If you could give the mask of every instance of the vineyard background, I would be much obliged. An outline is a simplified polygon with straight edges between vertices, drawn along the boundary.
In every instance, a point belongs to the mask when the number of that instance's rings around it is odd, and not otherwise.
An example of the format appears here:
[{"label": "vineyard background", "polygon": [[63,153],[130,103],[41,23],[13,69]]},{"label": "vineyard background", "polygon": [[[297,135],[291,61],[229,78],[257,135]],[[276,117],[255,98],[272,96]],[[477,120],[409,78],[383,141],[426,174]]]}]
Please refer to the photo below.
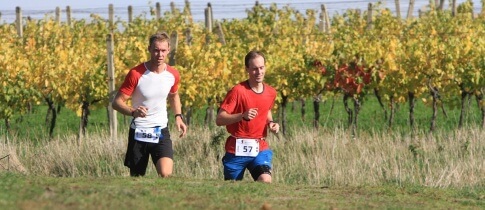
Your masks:
[{"label": "vineyard background", "polygon": [[[416,129],[435,130],[438,111],[445,115],[449,109],[461,110],[456,127],[466,126],[468,115],[478,116],[474,122],[485,128],[485,102],[483,98],[485,83],[483,79],[485,63],[484,12],[474,13],[471,0],[447,9],[442,8],[445,1],[431,1],[426,11],[420,11],[419,17],[412,17],[412,6],[406,15],[396,14],[378,4],[369,4],[369,9],[365,11],[348,9],[345,13],[328,16],[324,5],[316,10],[298,11],[290,7],[284,7],[256,5],[249,10],[246,18],[226,20],[213,20],[210,6],[206,8],[206,20],[201,22],[193,21],[189,1],[182,10],[174,7],[170,12],[160,13],[159,4],[152,10],[152,17],[130,16],[129,21],[115,20],[111,14],[108,20],[95,14],[91,15],[92,21],[72,19],[61,23],[59,17],[48,16],[44,19],[0,25],[0,78],[2,85],[0,92],[0,118],[4,119],[2,133],[11,129],[12,119],[28,118],[36,107],[47,106],[45,118],[49,124],[51,136],[55,128],[59,110],[65,108],[71,110],[80,117],[79,136],[84,134],[90,112],[107,109],[111,94],[108,81],[113,81],[116,87],[120,85],[128,69],[148,59],[146,49],[148,36],[157,31],[166,31],[172,34],[173,40],[169,63],[177,68],[182,74],[181,96],[188,123],[212,124],[217,105],[230,87],[245,78],[243,67],[243,57],[247,51],[256,48],[266,53],[268,62],[267,82],[279,91],[276,114],[284,129],[288,131],[287,117],[289,106],[297,102],[313,102],[313,123],[306,121],[305,125],[317,127],[328,124],[320,116],[322,100],[341,107],[343,101],[347,116],[342,120],[356,135],[359,125],[359,111],[369,108],[362,102],[374,100],[381,106],[376,112],[384,112],[386,127],[393,129],[397,107],[410,107],[406,117],[412,132]],[[421,104],[428,107],[429,125],[425,128],[416,126],[414,108]],[[192,116],[202,112],[205,116],[198,118],[199,122],[192,122]],[[111,78],[107,73],[110,65],[115,71]],[[24,20],[18,7],[19,16],[18,20]],[[110,54],[113,60],[109,62]]]},{"label": "vineyard background", "polygon": [[[31,0],[20,0],[16,1],[6,1],[0,5],[0,11],[2,14],[0,21],[4,21],[8,23],[14,23],[16,18],[15,7],[20,6],[25,17],[30,17],[33,19],[43,19],[46,14],[54,15],[56,7],[60,7],[62,14],[60,18],[63,23],[68,19],[65,13],[67,7],[71,7],[71,17],[74,19],[90,19],[90,14],[97,14],[105,19],[108,19],[108,5],[114,2],[110,0],[84,1],[62,0],[52,0],[40,5]],[[191,0],[190,3],[191,10],[194,21],[205,21],[204,11],[209,1],[212,6],[215,19],[238,19],[247,17],[246,10],[255,4],[255,0],[241,0],[237,1],[219,0]],[[379,0],[307,0],[303,1],[281,0],[258,0],[259,4],[267,6],[274,2],[280,7],[288,5],[300,11],[319,8],[321,4],[325,4],[329,15],[332,16],[337,13],[341,14],[348,9],[359,9],[363,10],[367,9],[367,4],[379,2]],[[114,3],[115,18],[128,22],[127,6],[132,6],[134,15],[143,15],[150,16],[150,11],[154,6],[156,2],[144,0],[135,2],[127,0],[119,0]],[[183,9],[185,0],[172,0],[170,1],[160,1],[161,5],[161,13],[170,12],[172,3],[176,8]],[[429,4],[430,0],[414,0],[414,6],[413,15],[417,16],[420,10],[424,9]],[[390,8],[392,13],[396,13],[395,0],[381,0],[384,6]],[[400,7],[401,11],[407,11],[410,4],[410,0],[400,0]],[[475,12],[480,12],[480,0],[472,0]],[[444,7],[450,7],[449,0],[447,0]],[[468,0],[457,0],[458,5]]]}]

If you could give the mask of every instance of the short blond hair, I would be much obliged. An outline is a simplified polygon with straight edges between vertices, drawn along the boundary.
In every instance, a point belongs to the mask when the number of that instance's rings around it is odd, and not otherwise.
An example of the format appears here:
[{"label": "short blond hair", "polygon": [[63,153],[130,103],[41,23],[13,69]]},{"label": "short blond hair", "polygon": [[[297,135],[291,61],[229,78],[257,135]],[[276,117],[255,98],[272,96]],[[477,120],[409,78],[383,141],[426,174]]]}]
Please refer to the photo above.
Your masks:
[{"label": "short blond hair", "polygon": [[166,41],[169,45],[170,47],[170,39],[169,35],[165,32],[158,32],[150,36],[149,41],[149,47],[151,47],[154,42],[157,41],[165,42]]}]

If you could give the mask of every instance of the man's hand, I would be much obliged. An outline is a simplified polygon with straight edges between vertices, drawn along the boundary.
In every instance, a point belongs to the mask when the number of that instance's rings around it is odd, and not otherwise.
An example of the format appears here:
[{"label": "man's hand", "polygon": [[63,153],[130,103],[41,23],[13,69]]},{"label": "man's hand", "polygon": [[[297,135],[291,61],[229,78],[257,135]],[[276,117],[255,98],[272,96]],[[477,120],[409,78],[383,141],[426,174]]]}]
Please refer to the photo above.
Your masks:
[{"label": "man's hand", "polygon": [[243,113],[243,119],[247,121],[249,121],[255,118],[258,114],[258,108],[250,108],[249,110]]},{"label": "man's hand", "polygon": [[180,133],[179,137],[185,137],[187,129],[187,127],[183,121],[181,117],[177,117],[175,123],[177,128]]},{"label": "man's hand", "polygon": [[279,132],[280,127],[278,123],[272,122],[271,121],[268,125],[271,132],[275,133],[275,134]]},{"label": "man's hand", "polygon": [[132,117],[138,118],[136,117],[141,117],[143,118],[147,116],[148,112],[148,108],[147,108],[143,106],[140,106],[134,110],[132,115],[134,116]]}]

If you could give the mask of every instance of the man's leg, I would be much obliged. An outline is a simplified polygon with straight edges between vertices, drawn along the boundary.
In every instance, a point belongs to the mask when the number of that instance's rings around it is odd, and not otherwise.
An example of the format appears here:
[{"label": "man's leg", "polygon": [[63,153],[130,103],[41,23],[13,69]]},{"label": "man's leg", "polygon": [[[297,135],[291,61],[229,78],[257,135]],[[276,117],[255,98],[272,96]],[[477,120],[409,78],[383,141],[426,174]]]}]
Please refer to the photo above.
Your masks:
[{"label": "man's leg", "polygon": [[156,167],[158,175],[165,178],[171,176],[173,171],[173,159],[168,157],[163,157],[157,160]]},{"label": "man's leg", "polygon": [[154,145],[154,147],[152,153],[152,159],[154,164],[155,164],[158,175],[163,178],[171,176],[173,172],[173,149],[172,142],[170,138],[170,135],[167,128],[161,131],[163,132],[163,137],[158,144]]},{"label": "man's leg", "polygon": [[227,153],[226,151],[226,153],[222,160],[224,168],[224,180],[242,180],[244,176],[244,171],[245,173],[247,163],[251,160],[251,158],[245,157],[240,157],[233,155],[235,154]]},{"label": "man's leg", "polygon": [[272,158],[273,154],[271,150],[265,150],[260,152],[256,158],[249,165],[249,169],[252,176],[255,181],[257,181],[267,183],[271,183],[272,181]]},{"label": "man's leg", "polygon": [[124,165],[130,168],[130,176],[144,176],[146,172],[146,170],[148,163],[149,155],[145,150],[146,146],[146,142],[139,142],[134,140],[134,129],[130,129],[129,136],[128,145],[125,157]]},{"label": "man's leg", "polygon": [[261,174],[256,181],[262,182],[265,183],[271,183],[272,181],[272,179],[271,174]]}]

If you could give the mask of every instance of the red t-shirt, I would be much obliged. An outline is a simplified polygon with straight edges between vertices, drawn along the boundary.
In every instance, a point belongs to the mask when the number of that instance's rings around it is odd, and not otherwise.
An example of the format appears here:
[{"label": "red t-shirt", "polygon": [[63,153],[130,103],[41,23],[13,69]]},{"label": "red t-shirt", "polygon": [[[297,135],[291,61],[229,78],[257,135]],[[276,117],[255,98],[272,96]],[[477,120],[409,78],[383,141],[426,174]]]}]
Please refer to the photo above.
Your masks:
[{"label": "red t-shirt", "polygon": [[275,89],[268,85],[263,83],[263,93],[255,93],[250,87],[248,81],[244,81],[233,87],[227,94],[220,107],[228,113],[231,114],[243,113],[251,108],[258,108],[258,115],[253,119],[249,121],[242,120],[240,121],[226,126],[227,131],[232,135],[226,141],[225,148],[227,152],[234,153],[235,145],[235,137],[242,138],[248,138],[261,139],[260,143],[260,151],[268,149],[268,145],[264,139],[267,134],[267,117],[273,106],[277,94]]}]

